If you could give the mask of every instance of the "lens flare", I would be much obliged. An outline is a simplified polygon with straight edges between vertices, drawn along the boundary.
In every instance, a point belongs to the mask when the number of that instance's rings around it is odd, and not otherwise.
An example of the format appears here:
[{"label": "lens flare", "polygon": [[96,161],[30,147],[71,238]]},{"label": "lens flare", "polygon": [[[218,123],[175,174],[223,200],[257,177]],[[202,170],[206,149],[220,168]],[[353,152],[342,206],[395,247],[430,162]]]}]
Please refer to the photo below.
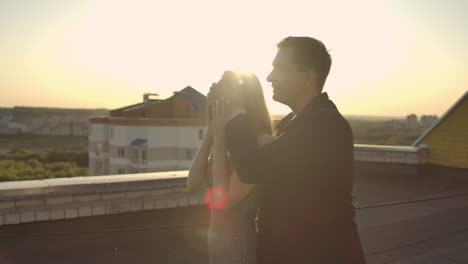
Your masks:
[{"label": "lens flare", "polygon": [[227,201],[227,193],[222,188],[214,187],[213,188],[209,188],[206,192],[204,198],[206,203],[210,209],[212,209],[216,210],[225,208]]}]

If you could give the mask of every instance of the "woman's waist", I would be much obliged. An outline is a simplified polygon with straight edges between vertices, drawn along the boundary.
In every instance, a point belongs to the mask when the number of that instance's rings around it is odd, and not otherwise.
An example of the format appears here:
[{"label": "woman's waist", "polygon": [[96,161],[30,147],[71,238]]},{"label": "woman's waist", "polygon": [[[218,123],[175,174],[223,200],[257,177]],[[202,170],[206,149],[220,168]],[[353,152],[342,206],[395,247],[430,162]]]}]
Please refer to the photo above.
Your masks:
[{"label": "woman's waist", "polygon": [[236,223],[241,222],[250,222],[250,220],[254,220],[256,216],[257,210],[257,208],[251,208],[251,209],[234,212],[229,212],[229,210],[211,210],[210,217],[210,222],[215,223],[220,223],[222,224],[232,222]]}]

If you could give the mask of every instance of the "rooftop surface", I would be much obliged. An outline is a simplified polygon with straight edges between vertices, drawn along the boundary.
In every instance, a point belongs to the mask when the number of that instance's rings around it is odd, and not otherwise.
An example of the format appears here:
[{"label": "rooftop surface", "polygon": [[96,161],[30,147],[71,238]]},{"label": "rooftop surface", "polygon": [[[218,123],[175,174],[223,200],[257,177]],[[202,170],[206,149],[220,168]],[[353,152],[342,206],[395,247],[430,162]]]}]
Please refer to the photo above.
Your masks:
[{"label": "rooftop surface", "polygon": [[[0,226],[0,263],[166,263],[208,263],[206,240],[209,211],[205,206],[191,206],[183,208],[164,209],[131,213],[14,225]],[[438,174],[412,177],[393,175],[361,176],[355,179],[355,197],[358,226],[368,263],[402,263],[406,264],[431,263],[468,263],[468,177]]]}]

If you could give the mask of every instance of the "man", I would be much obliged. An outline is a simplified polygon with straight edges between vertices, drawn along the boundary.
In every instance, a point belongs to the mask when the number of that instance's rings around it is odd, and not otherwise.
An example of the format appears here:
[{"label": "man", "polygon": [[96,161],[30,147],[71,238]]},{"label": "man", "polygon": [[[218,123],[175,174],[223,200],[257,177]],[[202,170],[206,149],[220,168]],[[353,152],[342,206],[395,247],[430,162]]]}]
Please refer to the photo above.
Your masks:
[{"label": "man", "polygon": [[267,79],[273,85],[273,99],[289,106],[292,112],[280,121],[277,127],[276,139],[263,147],[259,147],[254,131],[249,129],[249,117],[244,114],[237,115],[227,125],[226,130],[229,150],[242,182],[262,185],[264,189],[258,224],[259,234],[257,253],[258,264],[286,263],[317,263],[361,264],[365,262],[354,218],[354,209],[352,203],[353,161],[353,140],[351,128],[334,104],[322,90],[331,66],[331,58],[323,43],[313,38],[305,37],[287,37],[278,44],[278,51],[273,63],[273,69]]}]

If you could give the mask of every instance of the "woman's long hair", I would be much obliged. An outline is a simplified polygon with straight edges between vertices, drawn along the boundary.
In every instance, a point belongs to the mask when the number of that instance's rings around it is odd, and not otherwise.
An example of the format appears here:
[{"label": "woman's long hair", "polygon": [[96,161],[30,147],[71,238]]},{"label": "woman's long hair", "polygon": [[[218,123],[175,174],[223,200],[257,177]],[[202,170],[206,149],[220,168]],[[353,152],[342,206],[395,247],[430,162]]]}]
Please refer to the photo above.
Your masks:
[{"label": "woman's long hair", "polygon": [[238,88],[246,110],[246,113],[257,134],[258,135],[265,133],[272,136],[272,128],[270,115],[266,103],[261,85],[256,75],[252,73],[235,71],[224,71],[223,77],[238,84],[234,88]]},{"label": "woman's long hair", "polygon": [[[249,120],[249,125],[252,125],[257,135],[264,133],[272,136],[272,127],[270,115],[266,103],[261,85],[256,75],[252,73],[229,70],[224,72],[222,79],[226,79],[234,84],[238,84],[231,87],[233,89],[238,89],[238,90],[243,101],[247,116]],[[213,148],[210,152],[209,163],[213,162]]]}]

